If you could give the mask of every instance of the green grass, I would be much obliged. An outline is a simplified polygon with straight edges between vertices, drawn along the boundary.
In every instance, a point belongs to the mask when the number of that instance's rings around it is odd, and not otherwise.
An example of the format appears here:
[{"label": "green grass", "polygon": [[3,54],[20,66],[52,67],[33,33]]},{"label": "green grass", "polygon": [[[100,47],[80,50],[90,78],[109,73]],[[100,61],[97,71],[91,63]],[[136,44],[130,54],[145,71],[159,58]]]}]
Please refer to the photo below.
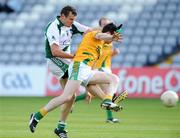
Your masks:
[{"label": "green grass", "polygon": [[[180,138],[180,102],[176,107],[172,108],[167,108],[162,105],[159,100],[145,99],[129,99],[124,102],[125,109],[122,112],[114,113],[114,116],[122,120],[122,122],[118,124],[109,124],[105,122],[106,116],[104,110],[99,108],[100,101],[96,99],[97,100],[93,100],[91,104],[87,104],[83,101],[77,103],[74,109],[72,114],[70,114],[68,121],[68,132],[69,138]],[[53,132],[59,118],[59,109],[57,109],[46,116],[38,125],[37,131],[34,134],[30,133],[28,126],[30,112],[31,113],[38,110],[42,106],[49,101],[50,97],[46,98],[39,98],[29,97],[31,98],[19,97],[14,98],[12,97],[0,97],[0,138],[57,138]]]}]

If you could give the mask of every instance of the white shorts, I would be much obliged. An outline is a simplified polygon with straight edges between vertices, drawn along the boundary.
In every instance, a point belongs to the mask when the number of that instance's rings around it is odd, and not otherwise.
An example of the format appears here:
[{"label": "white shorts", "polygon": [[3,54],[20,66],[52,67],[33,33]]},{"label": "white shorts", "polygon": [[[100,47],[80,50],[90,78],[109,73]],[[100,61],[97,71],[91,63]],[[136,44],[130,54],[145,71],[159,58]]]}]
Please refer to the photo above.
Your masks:
[{"label": "white shorts", "polygon": [[74,61],[76,62],[71,62],[69,66],[68,72],[69,76],[69,80],[78,80],[82,82],[81,85],[83,86],[87,86],[89,82],[94,75],[96,71],[92,70],[92,68],[84,63],[82,62],[78,62]]},{"label": "white shorts", "polygon": [[65,75],[68,70],[68,65],[64,63],[60,60],[56,58],[50,58],[52,59],[47,59],[47,65],[49,69],[52,73],[54,76],[55,74],[55,77],[59,80]]}]

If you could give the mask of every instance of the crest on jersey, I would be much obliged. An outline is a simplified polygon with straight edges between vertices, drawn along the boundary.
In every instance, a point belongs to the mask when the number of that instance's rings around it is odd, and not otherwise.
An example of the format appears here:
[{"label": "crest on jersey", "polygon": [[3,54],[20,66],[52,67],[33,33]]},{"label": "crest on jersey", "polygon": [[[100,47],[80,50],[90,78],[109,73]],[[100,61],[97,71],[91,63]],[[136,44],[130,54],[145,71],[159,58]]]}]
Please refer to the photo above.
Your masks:
[{"label": "crest on jersey", "polygon": [[52,39],[55,40],[56,40],[54,35],[53,37],[52,35]]}]

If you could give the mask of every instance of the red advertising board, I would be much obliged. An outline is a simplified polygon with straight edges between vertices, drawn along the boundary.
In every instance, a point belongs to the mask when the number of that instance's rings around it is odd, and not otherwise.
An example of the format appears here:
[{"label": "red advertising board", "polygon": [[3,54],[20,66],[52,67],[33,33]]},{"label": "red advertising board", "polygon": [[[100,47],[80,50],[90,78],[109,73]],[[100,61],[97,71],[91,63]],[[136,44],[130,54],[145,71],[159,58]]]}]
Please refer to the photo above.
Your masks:
[{"label": "red advertising board", "polygon": [[[133,97],[152,98],[158,98],[161,94],[162,93],[167,90],[173,90],[177,92],[180,97],[180,69],[170,68],[161,68],[151,67],[149,68],[119,68],[113,69],[113,73],[114,73],[119,76],[120,81],[119,84],[118,92],[120,92],[123,90],[127,90],[129,93],[129,97]],[[53,96],[58,95],[62,93],[62,89],[59,85],[58,81],[49,71],[47,74],[46,91],[46,95],[49,96]]]},{"label": "red advertising board", "polygon": [[56,96],[61,94],[62,93],[62,89],[57,78],[48,70],[47,74],[46,89],[46,96]]},{"label": "red advertising board", "polygon": [[120,79],[118,91],[127,90],[129,93],[129,97],[139,97],[152,98],[156,98],[160,96],[164,91],[169,90],[173,90],[178,93],[179,97],[180,95],[180,69],[170,68],[164,68],[162,69],[154,67],[150,67],[152,68],[121,68],[113,69],[113,72],[118,75]]}]

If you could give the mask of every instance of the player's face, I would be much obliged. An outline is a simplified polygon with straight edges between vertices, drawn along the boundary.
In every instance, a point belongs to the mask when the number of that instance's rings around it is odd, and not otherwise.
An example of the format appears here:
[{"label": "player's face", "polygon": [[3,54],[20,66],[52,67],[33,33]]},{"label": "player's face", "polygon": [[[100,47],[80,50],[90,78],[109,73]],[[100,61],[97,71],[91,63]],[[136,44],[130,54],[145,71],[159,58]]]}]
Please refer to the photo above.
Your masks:
[{"label": "player's face", "polygon": [[67,17],[63,15],[60,17],[62,17],[62,21],[65,26],[70,27],[72,25],[76,18],[77,17],[70,12],[68,16]]}]

